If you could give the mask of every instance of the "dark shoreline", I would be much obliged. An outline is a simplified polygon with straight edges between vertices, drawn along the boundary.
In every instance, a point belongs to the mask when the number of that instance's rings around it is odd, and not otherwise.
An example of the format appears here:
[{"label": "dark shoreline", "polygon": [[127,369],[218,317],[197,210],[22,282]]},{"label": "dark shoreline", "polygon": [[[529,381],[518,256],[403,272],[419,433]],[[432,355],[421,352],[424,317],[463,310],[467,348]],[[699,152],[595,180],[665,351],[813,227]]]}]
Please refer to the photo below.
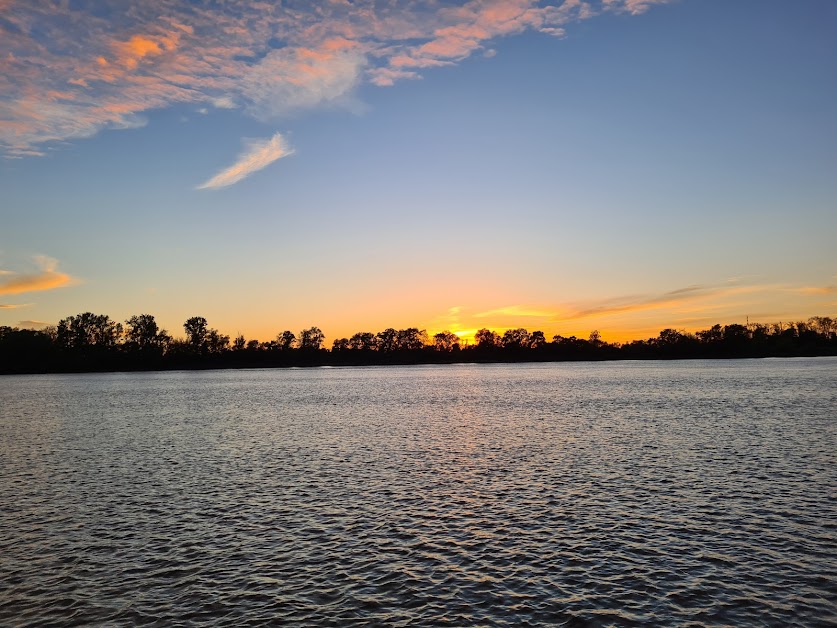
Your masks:
[{"label": "dark shoreline", "polygon": [[722,353],[699,355],[656,355],[634,356],[626,355],[559,357],[547,355],[531,355],[531,350],[522,355],[479,355],[477,350],[467,350],[452,354],[423,352],[419,355],[394,355],[346,356],[322,350],[318,354],[305,356],[258,356],[262,359],[247,359],[243,356],[209,356],[201,360],[168,360],[164,358],[140,363],[129,360],[120,359],[128,356],[115,356],[99,357],[88,360],[70,360],[44,365],[30,365],[26,368],[15,368],[4,364],[0,369],[0,375],[56,374],[112,373],[159,372],[217,370],[277,369],[338,367],[364,367],[455,365],[574,363],[616,362],[621,361],[641,362],[658,361],[732,360],[833,357],[837,355],[837,351],[775,354],[760,354],[746,353],[736,354]]},{"label": "dark shoreline", "polygon": [[341,366],[374,366],[470,363],[485,364],[634,360],[729,359],[836,356],[837,352],[837,320],[829,317],[813,317],[806,322],[715,326],[693,334],[664,328],[657,337],[625,343],[608,343],[594,330],[587,339],[555,335],[549,342],[541,331],[530,332],[523,328],[506,330],[502,336],[488,329],[480,329],[474,336],[474,344],[467,344],[453,332],[439,332],[431,340],[425,330],[389,328],[378,333],[360,332],[350,338],[335,339],[330,350],[324,347],[325,336],[317,326],[301,331],[298,339],[290,330],[280,333],[275,340],[264,342],[237,337],[234,342],[208,325],[204,317],[191,317],[184,325],[187,339],[176,339],[158,327],[152,315],[133,316],[126,321],[126,328],[104,315],[85,313],[62,320],[57,327],[39,331],[0,326],[0,374],[72,373]]}]

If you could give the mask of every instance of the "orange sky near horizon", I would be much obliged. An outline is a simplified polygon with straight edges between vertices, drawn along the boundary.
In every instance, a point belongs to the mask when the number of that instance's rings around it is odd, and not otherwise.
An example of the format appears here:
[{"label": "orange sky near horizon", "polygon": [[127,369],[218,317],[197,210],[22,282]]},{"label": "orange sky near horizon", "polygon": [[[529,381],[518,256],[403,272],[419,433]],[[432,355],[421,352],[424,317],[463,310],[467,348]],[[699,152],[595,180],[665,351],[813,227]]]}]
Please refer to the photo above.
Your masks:
[{"label": "orange sky near horizon", "polygon": [[[587,298],[561,302],[540,300],[540,287],[487,276],[463,283],[448,282],[441,286],[417,276],[383,290],[377,289],[374,275],[365,288],[348,284],[339,277],[325,278],[319,287],[303,282],[290,286],[287,293],[256,288],[254,283],[237,283],[232,290],[214,291],[199,283],[189,286],[176,278],[137,292],[133,283],[116,276],[110,286],[77,277],[59,269],[56,260],[42,256],[35,261],[40,270],[21,273],[6,271],[0,277],[0,296],[37,298],[40,308],[53,316],[21,321],[16,326],[39,327],[56,324],[60,318],[86,311],[108,315],[117,322],[139,313],[150,313],[175,337],[183,336],[183,321],[192,316],[204,316],[211,326],[233,338],[238,335],[267,342],[286,329],[298,334],[301,329],[318,325],[326,335],[328,347],[336,338],[349,337],[358,332],[377,332],[389,327],[425,329],[430,337],[441,331],[451,331],[470,341],[478,329],[487,328],[500,333],[512,327],[543,331],[548,340],[557,335],[585,338],[596,329],[606,341],[619,342],[655,337],[665,327],[691,332],[722,324],[753,322],[766,323],[806,320],[812,316],[831,316],[837,306],[837,279],[821,276],[821,284],[761,283],[754,280],[733,279],[713,284],[687,286],[653,293],[653,282],[645,283],[646,292],[608,297],[603,289],[575,288]],[[21,317],[31,306],[25,302],[5,311],[7,316]],[[543,293],[556,291],[555,287],[543,286]]]},{"label": "orange sky near horizon", "polygon": [[723,0],[461,0],[410,0],[301,3],[144,1],[119,12],[117,3],[0,1],[0,326],[39,328],[86,311],[120,320],[149,313],[174,337],[183,337],[183,321],[198,315],[223,334],[268,342],[284,330],[323,329],[329,347],[335,339],[393,327],[462,333],[518,328],[586,339],[594,329],[607,341],[646,339],[669,327],[689,332],[727,323],[796,321],[837,314],[837,115],[837,15],[828,2],[730,2]]},{"label": "orange sky near horizon", "polygon": [[837,306],[837,287],[807,287],[743,285],[736,283],[728,286],[712,287],[695,286],[667,294],[608,299],[564,306],[534,305],[515,305],[496,308],[480,308],[461,306],[434,309],[432,305],[406,304],[403,310],[394,305],[382,311],[376,304],[356,308],[334,309],[323,316],[307,319],[294,317],[287,320],[289,324],[281,329],[271,324],[246,330],[224,320],[216,325],[230,335],[242,334],[262,340],[271,339],[286,328],[298,334],[299,329],[317,324],[325,333],[329,347],[332,341],[364,330],[376,333],[388,327],[402,328],[413,327],[426,330],[429,336],[442,331],[450,331],[471,342],[477,330],[487,328],[502,334],[506,329],[522,327],[530,331],[541,330],[549,340],[555,335],[587,338],[594,329],[608,342],[621,342],[656,337],[661,330],[669,328],[690,332],[706,329],[715,324],[771,323],[805,321],[814,316],[829,316]]}]

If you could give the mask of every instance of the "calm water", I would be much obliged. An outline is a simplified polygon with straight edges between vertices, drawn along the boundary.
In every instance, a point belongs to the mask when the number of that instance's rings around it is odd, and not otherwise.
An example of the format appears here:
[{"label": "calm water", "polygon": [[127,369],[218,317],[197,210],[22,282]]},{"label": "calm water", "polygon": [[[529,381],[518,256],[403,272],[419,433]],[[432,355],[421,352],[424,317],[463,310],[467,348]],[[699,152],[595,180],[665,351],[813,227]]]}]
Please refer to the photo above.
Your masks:
[{"label": "calm water", "polygon": [[477,625],[718,624],[837,625],[837,359],[320,369],[1,377],[0,382],[0,625],[134,624]]}]

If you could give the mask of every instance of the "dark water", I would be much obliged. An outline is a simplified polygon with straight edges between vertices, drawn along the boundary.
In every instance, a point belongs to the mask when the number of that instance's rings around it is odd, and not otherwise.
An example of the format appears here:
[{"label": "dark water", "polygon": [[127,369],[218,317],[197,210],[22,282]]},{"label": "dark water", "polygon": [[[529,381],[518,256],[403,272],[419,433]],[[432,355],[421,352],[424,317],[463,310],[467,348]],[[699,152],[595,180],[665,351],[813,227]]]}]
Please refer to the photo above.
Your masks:
[{"label": "dark water", "polygon": [[473,625],[726,624],[837,625],[837,359],[367,368],[0,377],[0,625],[134,624]]}]

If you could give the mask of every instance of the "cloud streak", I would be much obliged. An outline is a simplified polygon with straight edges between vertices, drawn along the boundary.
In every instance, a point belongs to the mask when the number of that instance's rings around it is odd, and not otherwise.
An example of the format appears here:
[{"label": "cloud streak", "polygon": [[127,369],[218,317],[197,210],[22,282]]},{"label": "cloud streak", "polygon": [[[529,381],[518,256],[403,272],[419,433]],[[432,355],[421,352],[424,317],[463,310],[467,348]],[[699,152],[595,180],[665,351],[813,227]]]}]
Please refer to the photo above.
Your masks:
[{"label": "cloud streak", "polygon": [[251,174],[264,168],[278,159],[293,154],[293,150],[289,147],[279,132],[267,140],[253,140],[249,141],[246,148],[239,156],[235,163],[219,172],[203,184],[199,185],[196,189],[219,189],[237,183]]},{"label": "cloud streak", "polygon": [[795,291],[801,294],[810,295],[824,295],[837,294],[837,286],[827,285],[829,286],[807,286],[795,289]]},{"label": "cloud streak", "polygon": [[497,319],[504,317],[513,320],[523,318],[533,318],[548,319],[548,323],[556,323],[631,314],[649,311],[688,307],[692,311],[705,311],[729,306],[731,297],[770,292],[791,292],[807,295],[823,295],[832,293],[832,287],[798,288],[780,285],[744,285],[733,282],[717,285],[693,285],[658,294],[630,295],[573,305],[569,304],[541,308],[517,305],[509,306],[475,314],[473,318],[484,318]]},{"label": "cloud streak", "polygon": [[488,46],[495,39],[532,31],[561,36],[570,24],[606,13],[638,14],[670,0],[567,0],[544,3],[534,0],[472,0],[457,7],[431,0],[365,0],[300,3],[234,2],[193,3],[182,0],[151,0],[132,4],[128,11],[120,0],[99,0],[92,11],[89,3],[51,3],[26,0],[3,0],[0,24],[0,152],[11,158],[43,154],[53,143],[89,137],[105,129],[137,128],[145,123],[144,112],[181,103],[237,109],[262,121],[318,107],[350,105],[353,91],[364,82],[387,87],[401,80],[419,78],[424,70],[456,64],[478,51],[490,54]]},{"label": "cloud streak", "polygon": [[[566,321],[634,313],[653,310],[680,307],[702,301],[709,301],[715,305],[718,298],[776,290],[778,286],[764,285],[694,285],[655,295],[635,295],[606,300],[573,308],[568,308],[555,318]],[[695,306],[699,310],[710,309],[716,305]]]},{"label": "cloud streak", "polygon": [[677,306],[687,302],[706,297],[717,296],[728,292],[729,288],[694,285],[657,295],[639,295],[627,296],[608,300],[569,311],[562,315],[561,318],[568,320],[641,311]]},{"label": "cloud streak", "polygon": [[472,315],[476,318],[484,318],[504,316],[511,317],[523,317],[546,318],[553,317],[556,313],[550,310],[534,308],[521,305],[513,305],[478,313]]},{"label": "cloud streak", "polygon": [[42,321],[32,320],[21,320],[18,324],[19,328],[24,329],[42,329],[50,325],[50,323]]},{"label": "cloud streak", "polygon": [[[45,256],[37,256],[35,260],[40,269],[37,273],[20,273],[9,271],[3,271],[0,275],[0,295],[12,295],[31,292],[50,290],[71,285],[75,280],[68,274],[61,272],[57,269],[58,261]],[[22,306],[6,306],[10,307],[24,307]]]}]

